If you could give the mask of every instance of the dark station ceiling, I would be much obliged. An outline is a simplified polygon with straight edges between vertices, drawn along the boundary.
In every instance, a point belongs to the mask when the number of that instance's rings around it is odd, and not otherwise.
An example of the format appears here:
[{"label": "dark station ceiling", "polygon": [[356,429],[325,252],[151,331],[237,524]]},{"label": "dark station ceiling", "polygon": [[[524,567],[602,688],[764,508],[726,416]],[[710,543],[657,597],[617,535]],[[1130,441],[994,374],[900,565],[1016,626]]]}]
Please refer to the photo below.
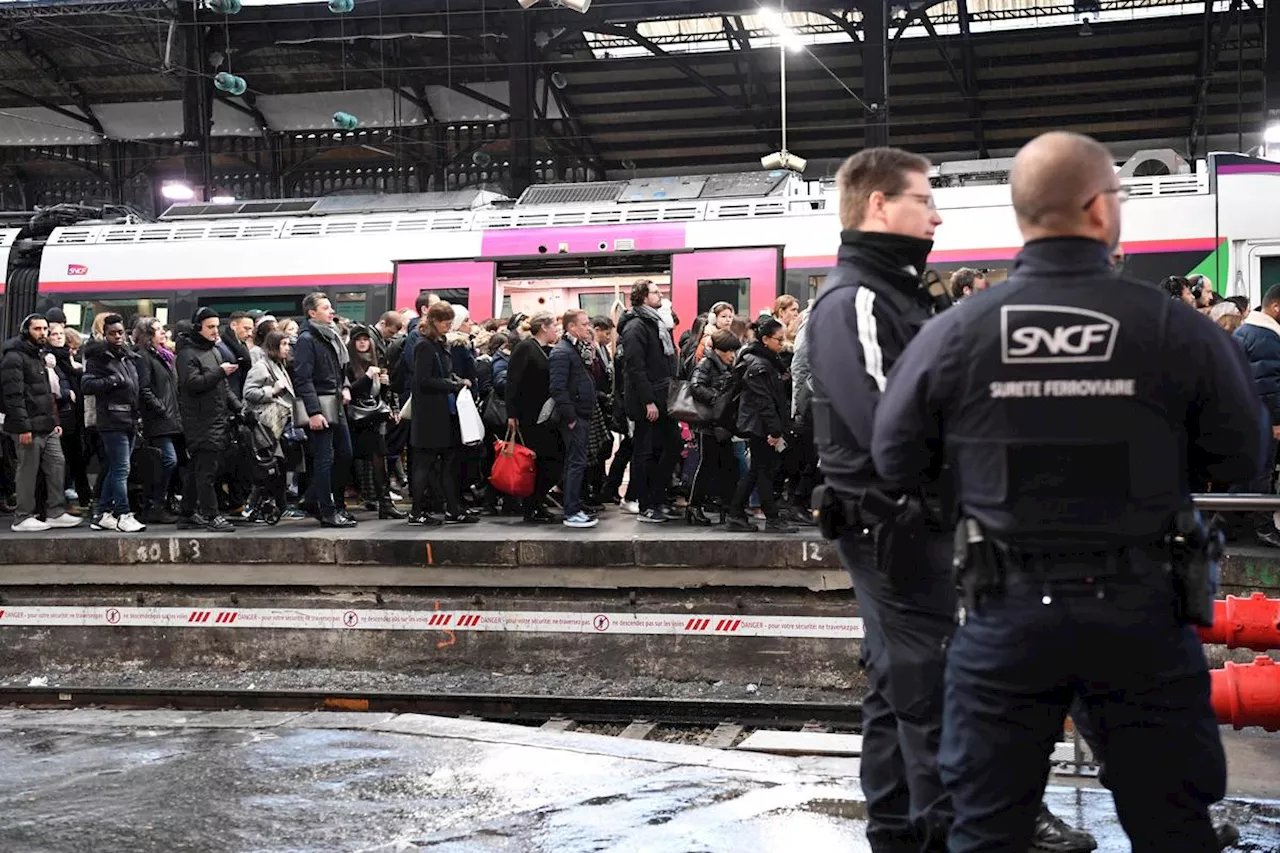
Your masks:
[{"label": "dark station ceiling", "polygon": [[[510,99],[492,94],[523,54],[511,35],[526,30],[535,42],[526,59],[536,78],[557,83],[541,88],[532,130],[537,151],[566,150],[590,159],[611,175],[752,167],[780,145],[779,52],[749,25],[760,8],[747,0],[596,1],[585,15],[544,2],[525,12],[512,0],[357,0],[354,12],[335,16],[323,4],[248,6],[232,17],[151,1],[0,3],[0,111],[42,106],[77,126],[101,127],[96,114],[105,104],[182,100],[185,80],[193,74],[206,81],[228,63],[251,87],[245,97],[217,96],[268,134],[278,131],[254,105],[262,96],[390,88],[421,109],[426,123],[456,121],[432,113],[428,88],[444,87],[505,113]],[[951,2],[889,9],[888,121],[891,143],[952,160],[1005,155],[1039,132],[1062,128],[1086,132],[1121,149],[1173,146],[1185,155],[1255,144],[1263,121],[1264,12],[1251,0],[1177,6],[1191,14],[1140,17],[1164,5],[1154,0],[1088,0],[1091,6],[1033,7],[997,0],[970,9]],[[813,11],[830,40],[787,55],[787,146],[822,169],[863,145],[866,37],[858,5],[788,4],[787,12]],[[696,33],[655,34],[637,22],[710,17]],[[1028,28],[990,31],[992,21],[1022,20]],[[376,146],[384,153],[399,143],[390,135]],[[1081,10],[1093,11],[1096,23],[1080,25]],[[1133,10],[1127,21],[1097,16]],[[1046,20],[1068,21],[1060,26],[1030,26]],[[961,16],[969,33],[956,32]]]}]

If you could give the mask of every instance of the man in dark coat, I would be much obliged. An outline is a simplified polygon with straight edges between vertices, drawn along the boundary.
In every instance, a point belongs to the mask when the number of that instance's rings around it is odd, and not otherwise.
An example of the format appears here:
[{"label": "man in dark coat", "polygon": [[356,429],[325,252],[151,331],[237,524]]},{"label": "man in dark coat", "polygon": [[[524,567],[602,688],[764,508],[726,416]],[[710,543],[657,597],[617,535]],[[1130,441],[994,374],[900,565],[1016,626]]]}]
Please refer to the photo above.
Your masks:
[{"label": "man in dark coat", "polygon": [[238,370],[238,365],[222,360],[216,348],[219,338],[220,317],[212,308],[200,308],[193,317],[193,329],[179,337],[177,353],[179,400],[187,452],[190,458],[183,495],[180,529],[204,528],[216,532],[227,532],[235,528],[219,514],[215,482],[222,456],[231,444],[231,416],[241,411],[242,403],[228,388],[227,379]]},{"label": "man in dark coat", "polygon": [[550,397],[550,378],[547,352],[557,339],[556,319],[549,313],[538,313],[530,321],[530,337],[523,339],[513,348],[506,376],[506,397],[509,426],[518,427],[524,444],[537,454],[535,489],[525,503],[524,518],[527,523],[547,523],[554,520],[541,505],[547,493],[559,480],[563,465],[563,455],[557,430],[551,419],[538,423],[543,406]]},{"label": "man in dark coat", "polygon": [[310,484],[299,506],[320,520],[321,526],[344,528],[355,526],[356,522],[346,511],[343,498],[353,450],[343,407],[351,401],[346,374],[349,353],[341,341],[334,321],[335,313],[330,301],[323,293],[312,293],[303,302],[308,317],[302,324],[294,354],[294,385],[298,401],[307,410],[312,470]]},{"label": "man in dark coat", "polygon": [[679,425],[666,414],[668,390],[677,368],[675,344],[671,328],[658,311],[662,303],[662,293],[659,285],[643,280],[633,285],[630,297],[632,308],[619,322],[619,333],[623,367],[624,404],[626,417],[635,423],[634,448],[631,469],[632,483],[638,496],[641,521],[660,523],[680,515],[666,505],[666,492],[679,457],[681,446]]},{"label": "man in dark coat", "polygon": [[[0,386],[3,390],[4,432],[14,437],[17,457],[16,484],[17,507],[12,530],[19,532],[40,532],[55,527],[71,527],[80,524],[80,519],[67,513],[64,489],[65,463],[60,441],[61,431],[57,421],[55,400],[43,351],[49,324],[43,315],[32,314],[23,321],[21,334],[7,343],[0,361]],[[46,490],[46,521],[36,518],[37,476],[44,475]]]},{"label": "man in dark coat", "polygon": [[596,348],[591,321],[588,314],[581,310],[570,310],[563,315],[564,336],[552,349],[549,359],[549,389],[559,415],[560,432],[566,451],[566,468],[563,482],[564,502],[564,526],[574,528],[595,527],[599,520],[583,512],[582,491],[588,460],[588,443],[592,418],[597,405],[596,387],[586,361],[594,361]]}]

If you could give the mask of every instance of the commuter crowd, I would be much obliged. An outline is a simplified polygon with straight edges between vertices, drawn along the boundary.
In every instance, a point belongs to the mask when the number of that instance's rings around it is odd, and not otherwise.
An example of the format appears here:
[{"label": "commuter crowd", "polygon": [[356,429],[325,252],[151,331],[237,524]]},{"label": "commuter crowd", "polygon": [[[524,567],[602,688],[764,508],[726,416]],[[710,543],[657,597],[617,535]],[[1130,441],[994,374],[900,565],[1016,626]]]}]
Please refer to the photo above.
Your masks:
[{"label": "commuter crowd", "polygon": [[[423,292],[412,310],[387,312],[371,326],[341,318],[323,293],[307,296],[300,319],[237,311],[224,318],[208,307],[170,326],[154,318],[99,313],[85,332],[69,327],[61,310],[27,316],[0,356],[0,498],[20,533],[89,523],[93,529],[133,533],[155,524],[216,531],[310,517],[327,527],[355,527],[360,513],[425,526],[471,524],[486,516],[517,516],[527,523],[589,529],[608,507],[646,524],[681,523],[788,534],[813,521],[807,505],[818,476],[801,350],[804,318],[795,297],[784,296],[754,321],[719,302],[677,339],[678,321],[660,284],[640,280],[616,319],[574,310],[472,322],[467,310]],[[489,477],[501,449],[519,445],[533,452],[532,484],[513,496],[492,485]]]}]

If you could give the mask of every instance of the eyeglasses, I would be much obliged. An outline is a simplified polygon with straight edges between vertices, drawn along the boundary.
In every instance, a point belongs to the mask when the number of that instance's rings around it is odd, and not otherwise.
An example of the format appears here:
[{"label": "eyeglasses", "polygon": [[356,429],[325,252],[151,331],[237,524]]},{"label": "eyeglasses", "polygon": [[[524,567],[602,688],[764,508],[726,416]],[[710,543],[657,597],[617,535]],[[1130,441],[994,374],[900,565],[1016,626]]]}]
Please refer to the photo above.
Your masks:
[{"label": "eyeglasses", "polygon": [[937,207],[933,196],[929,195],[904,191],[900,193],[886,194],[885,198],[892,198],[905,196],[910,197],[922,202],[928,211],[936,211]]},{"label": "eyeglasses", "polygon": [[1081,210],[1087,210],[1096,201],[1098,197],[1103,195],[1112,194],[1117,197],[1118,202],[1122,204],[1126,202],[1129,196],[1129,188],[1122,186],[1102,190],[1090,197],[1086,203],[1082,206]]}]

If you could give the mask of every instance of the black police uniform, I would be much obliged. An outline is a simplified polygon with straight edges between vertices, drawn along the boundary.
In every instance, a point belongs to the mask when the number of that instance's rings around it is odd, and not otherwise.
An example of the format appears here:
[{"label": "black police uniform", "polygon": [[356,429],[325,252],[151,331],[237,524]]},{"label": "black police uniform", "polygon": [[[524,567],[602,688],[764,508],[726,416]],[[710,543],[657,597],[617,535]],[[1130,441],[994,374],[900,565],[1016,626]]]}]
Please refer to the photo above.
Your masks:
[{"label": "black police uniform", "polygon": [[[873,525],[871,535],[857,522],[836,541],[842,564],[850,572],[864,626],[863,661],[870,683],[862,708],[863,745],[861,779],[868,810],[868,839],[874,853],[903,853],[942,849],[952,812],[937,771],[936,754],[941,734],[943,665],[946,642],[954,629],[955,593],[950,577],[950,538],[938,528],[928,531],[919,524],[891,523]],[[899,235],[845,231],[836,263],[812,308],[808,324],[814,436],[826,485],[845,499],[856,502],[868,490],[888,490],[871,462],[873,416],[890,368],[933,313],[917,272],[923,270],[932,243]]]},{"label": "black police uniform", "polygon": [[1073,697],[1080,697],[1106,753],[1108,783],[1135,853],[1217,852],[1207,807],[1225,794],[1225,761],[1209,696],[1207,665],[1196,633],[1181,618],[1165,540],[1176,513],[1190,502],[1190,482],[1247,480],[1262,464],[1270,429],[1238,346],[1210,322],[1148,284],[1118,277],[1108,266],[1108,247],[1084,238],[1053,238],[1026,244],[1007,283],[976,295],[930,323],[904,353],[875,417],[873,449],[876,467],[884,477],[906,484],[926,482],[948,464],[961,515],[980,524],[1003,580],[962,616],[946,664],[945,724],[938,764],[957,813],[948,848],[953,852],[1026,850],[1053,743]]}]

